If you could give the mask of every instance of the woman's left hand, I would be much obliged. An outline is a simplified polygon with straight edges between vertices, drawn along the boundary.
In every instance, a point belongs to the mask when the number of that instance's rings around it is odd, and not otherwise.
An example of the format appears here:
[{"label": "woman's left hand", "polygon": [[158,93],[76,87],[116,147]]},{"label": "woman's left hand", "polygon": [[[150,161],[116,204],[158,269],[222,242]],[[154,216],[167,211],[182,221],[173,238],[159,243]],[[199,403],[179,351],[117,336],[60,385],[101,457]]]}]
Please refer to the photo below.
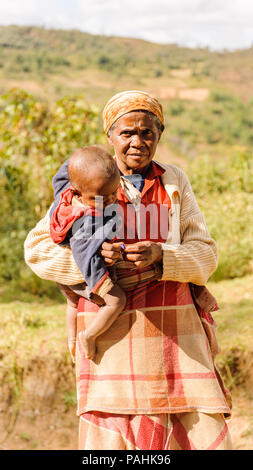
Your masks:
[{"label": "woman's left hand", "polygon": [[162,260],[162,248],[160,244],[155,242],[149,241],[142,241],[132,244],[126,245],[124,250],[125,254],[125,259],[134,263],[136,267],[140,268],[149,266],[154,263]]}]

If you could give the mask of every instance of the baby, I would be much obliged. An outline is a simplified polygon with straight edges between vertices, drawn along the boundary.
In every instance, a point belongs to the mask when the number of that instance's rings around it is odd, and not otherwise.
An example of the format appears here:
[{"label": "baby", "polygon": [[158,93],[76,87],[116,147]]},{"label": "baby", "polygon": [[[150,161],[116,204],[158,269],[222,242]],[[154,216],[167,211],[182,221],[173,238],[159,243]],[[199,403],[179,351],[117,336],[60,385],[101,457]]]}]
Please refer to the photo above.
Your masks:
[{"label": "baby", "polygon": [[[125,293],[116,283],[111,270],[106,268],[102,257],[98,252],[104,240],[115,241],[115,229],[120,219],[115,216],[115,212],[105,211],[111,205],[115,203],[117,190],[120,183],[120,174],[115,161],[109,153],[101,147],[95,145],[78,149],[70,158],[68,162],[68,174],[70,185],[61,193],[59,201],[55,201],[51,214],[50,233],[54,242],[60,244],[69,244],[72,250],[73,256],[85,280],[84,284],[69,287],[82,296],[97,303],[100,307],[93,321],[83,332],[79,333],[79,338],[88,359],[93,359],[96,352],[96,338],[109,328],[124,308],[126,301]],[[67,327],[69,348],[73,361],[75,353],[77,304],[67,299]]]}]

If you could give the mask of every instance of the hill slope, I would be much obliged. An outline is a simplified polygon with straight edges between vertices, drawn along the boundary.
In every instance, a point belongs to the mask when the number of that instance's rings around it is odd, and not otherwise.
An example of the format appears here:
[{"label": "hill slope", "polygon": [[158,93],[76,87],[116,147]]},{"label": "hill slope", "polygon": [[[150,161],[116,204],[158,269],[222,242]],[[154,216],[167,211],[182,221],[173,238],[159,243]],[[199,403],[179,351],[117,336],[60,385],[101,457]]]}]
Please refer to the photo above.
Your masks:
[{"label": "hill slope", "polygon": [[[112,90],[129,86],[142,86],[159,90],[160,97],[165,99],[175,95],[175,89],[186,88],[205,88],[220,87],[230,89],[239,96],[246,100],[252,92],[253,72],[253,48],[241,51],[229,52],[211,52],[207,49],[192,49],[180,47],[174,44],[168,45],[157,44],[137,39],[122,38],[93,35],[74,30],[69,31],[51,30],[35,27],[0,26],[0,93],[7,90],[10,85],[23,83],[25,89],[39,95],[59,97],[67,91],[74,93],[86,90],[90,87],[96,90],[100,88],[105,96],[108,89]],[[201,93],[193,95],[199,100],[206,96],[205,92]],[[191,98],[189,91],[184,96]],[[93,98],[98,98],[95,92]]]}]

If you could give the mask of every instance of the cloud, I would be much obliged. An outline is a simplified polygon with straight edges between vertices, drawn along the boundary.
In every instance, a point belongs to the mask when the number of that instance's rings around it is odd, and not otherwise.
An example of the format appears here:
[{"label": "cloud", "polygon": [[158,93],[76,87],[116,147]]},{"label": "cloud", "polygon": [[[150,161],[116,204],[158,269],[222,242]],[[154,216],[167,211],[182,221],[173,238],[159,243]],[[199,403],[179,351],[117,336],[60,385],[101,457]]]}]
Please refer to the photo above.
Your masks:
[{"label": "cloud", "polygon": [[49,27],[68,29],[74,28],[95,34],[102,34],[118,36],[135,37],[163,43],[175,43],[192,47],[201,46],[208,46],[214,49],[221,48],[227,48],[231,49],[248,47],[252,45],[253,35],[253,0],[138,0],[70,0],[41,0],[8,0],[5,5],[2,1],[0,7],[0,24],[31,24]]},{"label": "cloud", "polygon": [[[94,0],[88,8],[86,0],[78,0],[78,4],[83,17],[82,29],[98,34],[103,34],[136,37],[163,43],[176,43],[192,47],[201,46],[209,46],[214,49],[226,48],[230,49],[247,47],[251,46],[253,35],[253,27],[250,14],[253,10],[253,2],[246,0],[214,0],[210,1],[206,0],[140,0],[136,3],[136,0],[109,0],[105,2],[101,0]],[[238,30],[241,34],[234,34]]]},{"label": "cloud", "polygon": [[80,20],[78,12],[78,4],[77,0],[72,0],[69,2],[66,0],[45,0],[41,1],[37,0],[9,0],[5,3],[0,1],[0,24],[5,25],[11,24],[24,25],[33,25],[57,27],[71,27],[71,24],[76,23],[76,27],[78,27]]}]

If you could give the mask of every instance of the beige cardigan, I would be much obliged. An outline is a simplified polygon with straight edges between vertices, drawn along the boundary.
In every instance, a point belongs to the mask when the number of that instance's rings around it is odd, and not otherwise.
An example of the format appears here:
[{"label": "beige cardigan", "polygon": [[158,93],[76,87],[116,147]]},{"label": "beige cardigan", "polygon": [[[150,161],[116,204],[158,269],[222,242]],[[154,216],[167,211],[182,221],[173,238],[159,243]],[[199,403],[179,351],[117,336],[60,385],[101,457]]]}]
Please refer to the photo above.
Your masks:
[{"label": "beige cardigan", "polygon": [[[163,254],[163,269],[162,280],[169,280],[183,282],[189,282],[199,285],[204,285],[217,267],[217,245],[209,235],[204,218],[199,208],[186,174],[179,168],[173,165],[157,163],[166,170],[161,177],[164,186],[171,199],[169,232],[166,242],[162,244]],[[42,278],[63,284],[72,285],[83,282],[83,277],[74,260],[70,247],[57,245],[50,239],[49,228],[49,210],[46,215],[29,233],[24,243],[25,255],[25,261],[35,274]],[[134,206],[137,214],[137,231],[138,229],[138,209],[141,202],[141,195],[131,182],[122,177],[121,184],[127,196]]]}]

